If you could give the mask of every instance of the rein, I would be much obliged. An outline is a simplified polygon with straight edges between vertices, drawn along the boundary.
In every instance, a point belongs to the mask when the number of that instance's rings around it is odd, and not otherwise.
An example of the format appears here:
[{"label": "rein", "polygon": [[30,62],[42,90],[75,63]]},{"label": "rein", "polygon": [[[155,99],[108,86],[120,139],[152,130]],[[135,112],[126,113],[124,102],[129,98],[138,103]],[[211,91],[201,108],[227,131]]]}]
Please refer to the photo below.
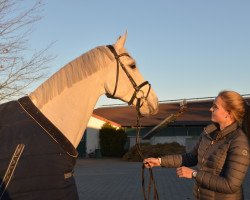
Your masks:
[{"label": "rein", "polygon": [[[112,94],[106,94],[107,96],[111,98],[115,98],[116,91],[117,91],[119,76],[119,66],[122,66],[121,67],[127,76],[131,83],[135,91],[131,97],[130,101],[128,103],[129,105],[133,104],[133,103],[136,98],[136,107],[137,114],[136,135],[136,145],[137,151],[141,159],[144,160],[145,158],[143,155],[141,148],[139,139],[140,137],[140,130],[141,126],[140,124],[140,120],[142,116],[140,112],[140,108],[142,107],[143,103],[141,103],[141,100],[144,99],[146,100],[148,96],[151,89],[151,86],[148,81],[145,81],[139,85],[136,84],[136,83],[121,61],[119,57],[126,56],[130,57],[129,54],[125,53],[118,55],[115,49],[112,45],[107,45],[107,46],[114,56],[116,60],[117,65],[116,76],[115,86],[114,90]],[[154,200],[159,200],[158,192],[156,187],[156,183],[154,178],[153,173],[152,167],[148,168],[150,176],[147,193],[146,194],[145,185],[145,167],[143,162],[142,167],[142,171],[141,175],[142,179],[142,187],[144,198],[144,200],[149,200],[150,197],[151,187],[153,183],[154,191]],[[169,117],[172,118],[168,120],[167,124],[175,120],[179,117],[179,115],[183,113],[183,110],[181,110],[176,114]],[[149,85],[149,88],[147,92],[146,96],[144,96],[144,92],[140,89],[146,85]],[[140,97],[139,92],[143,93]]]},{"label": "rein", "polygon": [[156,126],[153,128],[148,132],[144,135],[143,139],[148,139],[155,135],[157,132],[158,131],[164,127],[177,120],[177,118],[179,118],[187,109],[187,104],[186,100],[183,100],[180,104],[180,109],[174,114],[172,114],[168,116]]},{"label": "rein", "polygon": [[[140,120],[142,116],[140,112],[140,108],[142,107],[143,103],[141,103],[142,98],[143,99],[147,99],[148,96],[151,89],[151,83],[150,85],[148,81],[145,81],[139,85],[136,84],[136,83],[125,67],[123,63],[121,62],[120,57],[125,56],[131,57],[128,55],[130,54],[124,53],[118,55],[115,49],[112,45],[107,45],[107,46],[114,56],[116,60],[117,64],[116,76],[115,87],[113,92],[112,95],[107,94],[108,97],[115,98],[116,91],[117,91],[119,76],[119,66],[122,66],[121,67],[127,76],[131,83],[135,91],[134,92],[129,102],[127,103],[130,105],[134,102],[135,98],[137,100],[136,103],[137,119],[137,123],[136,128],[137,126],[136,137],[136,146],[138,153],[143,161],[144,157],[142,153],[139,140],[140,126]],[[144,171],[145,167],[143,163],[142,168],[142,186],[144,198],[144,200],[148,200],[150,196],[151,185],[153,181],[154,187],[154,200],[159,200],[158,194],[155,181],[154,178],[152,168],[149,168],[150,178],[149,184],[148,187],[148,195],[146,195],[145,185],[144,178]],[[147,92],[146,96],[144,96],[144,92],[140,89],[146,85],[149,85],[149,88]],[[140,93],[138,92],[142,92],[142,96],[138,95]]]},{"label": "rein", "polygon": [[[167,117],[159,124],[148,132],[143,138],[143,139],[148,138],[149,135],[153,136],[153,134],[156,134],[156,130],[158,130],[163,127],[168,125],[173,122],[185,112],[187,108],[187,104],[185,100],[182,102],[181,102],[179,111],[178,112]],[[159,200],[159,197],[157,189],[155,180],[153,175],[153,171],[151,166],[148,168],[150,177],[148,185],[148,192],[146,196],[145,183],[145,176],[144,178],[145,172],[145,168],[144,164],[146,164],[147,163],[143,163],[142,166],[142,186],[144,198],[144,200],[148,200],[150,199],[150,195],[152,183],[153,183],[154,191],[154,200]],[[137,107],[136,105],[137,115],[136,135],[136,147],[139,155],[142,160],[144,160],[145,157],[143,155],[141,150],[139,138],[140,136],[140,127],[141,129],[140,120],[139,106]]]},{"label": "rein", "polygon": [[[148,200],[150,199],[150,195],[152,183],[153,183],[154,191],[154,200],[159,200],[159,197],[157,189],[156,184],[153,173],[153,169],[151,168],[152,167],[148,168],[150,177],[149,178],[148,189],[146,193],[145,184],[145,167],[143,162],[141,172],[141,180],[142,188],[143,192],[144,200]],[[140,137],[140,130],[141,126],[140,122],[141,116],[139,108],[140,103],[140,99],[137,99],[137,103],[136,107],[137,115],[136,132],[136,148],[139,155],[142,160],[146,159],[145,158],[143,155],[141,148],[139,139]]]}]

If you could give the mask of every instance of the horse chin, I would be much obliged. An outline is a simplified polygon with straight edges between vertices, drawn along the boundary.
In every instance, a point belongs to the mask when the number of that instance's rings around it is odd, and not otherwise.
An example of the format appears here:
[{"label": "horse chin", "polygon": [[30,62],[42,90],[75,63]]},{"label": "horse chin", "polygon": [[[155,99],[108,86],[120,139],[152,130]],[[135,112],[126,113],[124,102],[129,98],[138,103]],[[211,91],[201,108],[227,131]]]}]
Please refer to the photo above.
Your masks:
[{"label": "horse chin", "polygon": [[154,115],[158,113],[158,108],[159,106],[157,98],[154,102],[153,100],[153,103],[148,101],[144,101],[142,107],[140,108],[140,112],[142,116],[147,116]]}]

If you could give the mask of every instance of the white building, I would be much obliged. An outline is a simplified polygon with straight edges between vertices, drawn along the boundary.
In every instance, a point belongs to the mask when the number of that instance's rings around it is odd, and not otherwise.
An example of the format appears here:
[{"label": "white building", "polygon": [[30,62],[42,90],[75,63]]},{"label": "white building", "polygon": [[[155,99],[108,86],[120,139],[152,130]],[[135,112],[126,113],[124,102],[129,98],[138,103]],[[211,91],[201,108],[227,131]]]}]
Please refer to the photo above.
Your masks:
[{"label": "white building", "polygon": [[121,127],[121,125],[101,117],[94,114],[93,113],[89,121],[83,137],[77,149],[78,149],[80,157],[85,157],[91,154],[91,153],[95,153],[96,151],[100,149],[99,136],[99,131],[104,124],[107,123],[111,124],[113,127],[117,128]]}]

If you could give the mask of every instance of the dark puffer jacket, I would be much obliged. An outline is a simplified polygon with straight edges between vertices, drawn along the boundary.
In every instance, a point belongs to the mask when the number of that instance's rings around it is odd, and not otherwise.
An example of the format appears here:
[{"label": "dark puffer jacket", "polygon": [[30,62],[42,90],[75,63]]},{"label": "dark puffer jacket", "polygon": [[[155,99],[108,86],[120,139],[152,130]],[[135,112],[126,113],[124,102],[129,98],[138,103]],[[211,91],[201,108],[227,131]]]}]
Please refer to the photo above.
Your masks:
[{"label": "dark puffer jacket", "polygon": [[162,160],[161,167],[177,167],[184,166],[188,167],[197,166],[197,174],[193,192],[196,199],[205,200],[240,200],[244,199],[243,197],[242,184],[248,169],[250,157],[249,156],[249,143],[246,136],[236,123],[235,123],[220,131],[219,132],[214,124],[207,126],[202,133],[198,143],[194,148],[192,152],[181,155],[168,155],[161,158]]}]

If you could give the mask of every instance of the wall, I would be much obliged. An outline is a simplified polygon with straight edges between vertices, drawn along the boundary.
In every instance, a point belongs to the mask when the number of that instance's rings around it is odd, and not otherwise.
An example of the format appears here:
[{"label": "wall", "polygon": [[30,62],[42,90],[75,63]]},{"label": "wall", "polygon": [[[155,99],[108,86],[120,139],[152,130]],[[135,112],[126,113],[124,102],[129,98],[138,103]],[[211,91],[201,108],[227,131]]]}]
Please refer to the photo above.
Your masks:
[{"label": "wall", "polygon": [[[200,125],[201,126],[175,126],[165,127],[159,130],[156,135],[150,138],[150,140],[142,140],[141,143],[149,143],[152,145],[176,142],[186,147],[186,151],[189,152],[187,151],[193,150],[192,149],[196,143],[202,131],[204,126]],[[136,129],[134,128],[129,128],[131,129],[127,129],[126,133],[128,134],[129,140],[129,146],[130,148],[134,146],[135,144],[135,135]],[[142,136],[148,133],[152,128],[148,127],[141,128],[140,132],[140,136]]]},{"label": "wall", "polygon": [[86,144],[86,153],[89,154],[95,152],[96,149],[100,149],[99,140],[99,131],[98,129],[88,128],[87,127]]},{"label": "wall", "polygon": [[[129,138],[129,148],[132,148],[136,143],[136,137],[132,136],[127,137]],[[150,140],[141,140],[138,142],[143,143],[150,143]]]},{"label": "wall", "polygon": [[[194,136],[164,136],[162,137],[157,136],[153,137],[149,140],[141,140],[140,143],[149,143],[152,145],[167,143],[177,142],[178,143],[181,145],[185,146],[187,152],[191,151],[198,141],[198,138],[200,137]],[[136,143],[136,138],[130,136],[129,139],[129,148],[133,147]]]},{"label": "wall", "polygon": [[154,145],[158,143],[167,143],[176,142],[186,147],[186,151],[189,152],[191,151],[198,141],[199,137],[197,136],[170,136],[168,137],[152,137],[150,141],[150,143]]},{"label": "wall", "polygon": [[192,138],[187,138],[186,141],[186,146],[185,144],[186,148],[186,151],[189,152],[190,152],[197,143],[199,139],[199,137],[190,137]]},{"label": "wall", "polygon": [[160,143],[158,144],[169,143],[176,142],[180,144],[181,145],[185,146],[186,144],[186,138],[190,138],[193,136],[166,136],[162,137],[156,136],[158,137],[153,137],[150,139],[150,143],[153,145],[157,144]]},{"label": "wall", "polygon": [[89,121],[87,126],[86,145],[86,153],[89,154],[95,151],[95,149],[100,149],[99,140],[99,130],[103,125],[105,122],[101,120],[91,116],[90,120]]}]

